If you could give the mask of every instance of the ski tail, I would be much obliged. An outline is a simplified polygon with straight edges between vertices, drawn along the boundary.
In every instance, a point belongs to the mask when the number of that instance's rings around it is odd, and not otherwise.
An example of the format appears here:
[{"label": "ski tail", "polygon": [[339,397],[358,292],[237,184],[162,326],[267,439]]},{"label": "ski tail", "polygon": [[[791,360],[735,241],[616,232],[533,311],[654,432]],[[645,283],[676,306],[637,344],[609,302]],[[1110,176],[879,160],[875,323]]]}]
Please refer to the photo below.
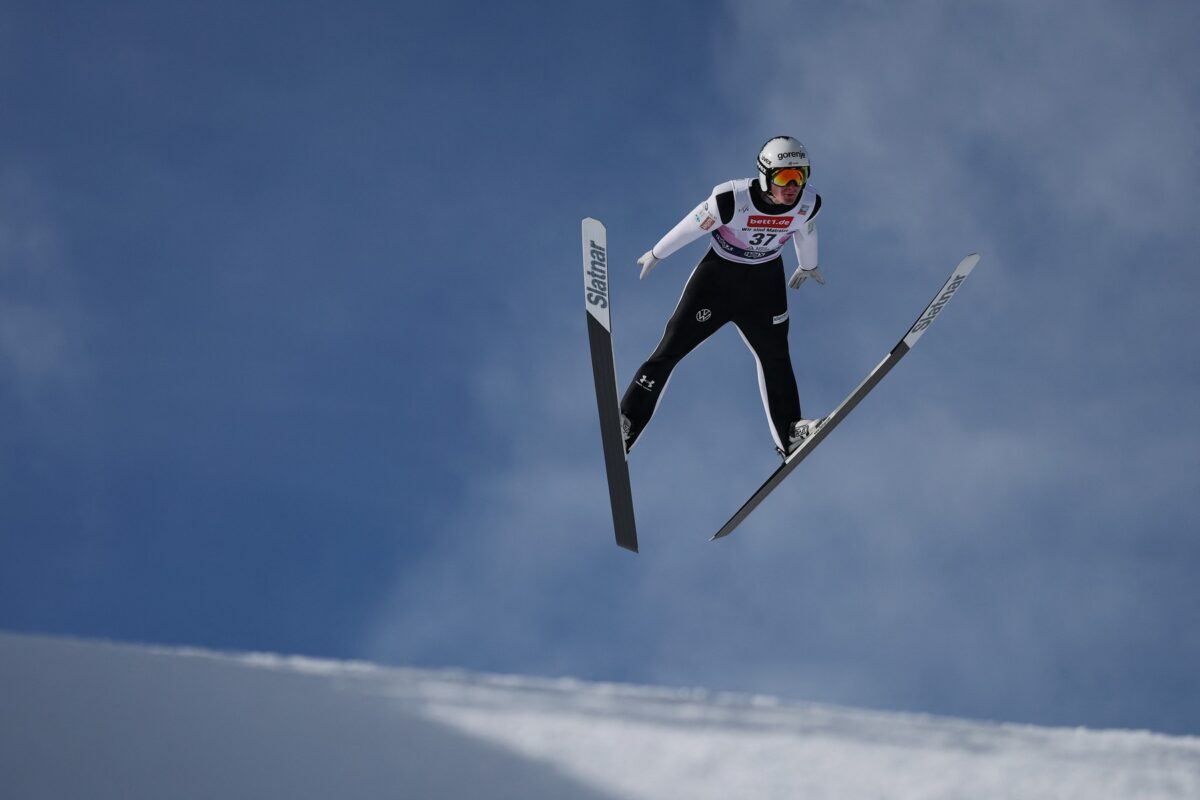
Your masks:
[{"label": "ski tail", "polygon": [[603,449],[616,542],[622,548],[638,553],[637,533],[627,457],[621,426],[615,360],[612,344],[611,305],[606,228],[600,221],[587,217],[582,222],[582,246],[585,304],[587,315],[588,335]]},{"label": "ski tail", "polygon": [[912,348],[953,297],[980,259],[978,253],[972,253],[961,260],[942,287],[902,338],[884,358],[826,419],[822,426],[788,457],[723,526],[712,537],[712,541],[727,536],[818,446]]}]

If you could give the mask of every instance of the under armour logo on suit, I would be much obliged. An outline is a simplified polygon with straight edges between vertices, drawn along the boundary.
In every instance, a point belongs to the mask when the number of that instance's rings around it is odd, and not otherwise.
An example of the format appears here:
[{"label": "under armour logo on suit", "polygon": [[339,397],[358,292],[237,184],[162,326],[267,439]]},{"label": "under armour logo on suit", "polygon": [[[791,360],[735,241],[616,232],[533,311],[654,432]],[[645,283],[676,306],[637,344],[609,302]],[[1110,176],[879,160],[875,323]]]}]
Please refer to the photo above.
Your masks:
[{"label": "under armour logo on suit", "polygon": [[653,391],[656,381],[652,379],[650,379],[648,375],[643,374],[637,379],[636,384],[647,391]]}]

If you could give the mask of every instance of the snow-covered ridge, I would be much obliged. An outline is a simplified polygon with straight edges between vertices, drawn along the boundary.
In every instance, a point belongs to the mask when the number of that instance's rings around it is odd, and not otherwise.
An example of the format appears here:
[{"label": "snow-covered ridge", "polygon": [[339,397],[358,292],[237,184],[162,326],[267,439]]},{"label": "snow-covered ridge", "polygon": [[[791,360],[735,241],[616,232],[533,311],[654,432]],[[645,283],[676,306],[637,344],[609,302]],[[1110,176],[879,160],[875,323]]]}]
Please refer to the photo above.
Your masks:
[{"label": "snow-covered ridge", "polygon": [[792,703],[770,697],[525,677],[407,669],[261,653],[239,654],[75,642],[0,634],[0,794],[7,798],[92,797],[251,797],[794,798],[1200,798],[1200,739],[1143,732],[1040,728]]}]

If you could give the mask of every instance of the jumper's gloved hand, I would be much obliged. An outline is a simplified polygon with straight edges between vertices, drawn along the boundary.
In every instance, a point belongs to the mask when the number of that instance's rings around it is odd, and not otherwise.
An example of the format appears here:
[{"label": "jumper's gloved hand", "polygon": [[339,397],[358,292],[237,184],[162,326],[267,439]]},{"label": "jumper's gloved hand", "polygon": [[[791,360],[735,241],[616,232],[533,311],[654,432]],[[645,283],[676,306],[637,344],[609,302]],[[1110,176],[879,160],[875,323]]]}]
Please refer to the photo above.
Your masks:
[{"label": "jumper's gloved hand", "polygon": [[789,282],[789,286],[794,289],[798,289],[809,277],[813,278],[818,284],[823,286],[826,282],[817,266],[807,270],[799,266],[793,274]]},{"label": "jumper's gloved hand", "polygon": [[641,268],[639,279],[644,279],[653,269],[661,259],[657,258],[653,253],[653,248],[637,260]]}]

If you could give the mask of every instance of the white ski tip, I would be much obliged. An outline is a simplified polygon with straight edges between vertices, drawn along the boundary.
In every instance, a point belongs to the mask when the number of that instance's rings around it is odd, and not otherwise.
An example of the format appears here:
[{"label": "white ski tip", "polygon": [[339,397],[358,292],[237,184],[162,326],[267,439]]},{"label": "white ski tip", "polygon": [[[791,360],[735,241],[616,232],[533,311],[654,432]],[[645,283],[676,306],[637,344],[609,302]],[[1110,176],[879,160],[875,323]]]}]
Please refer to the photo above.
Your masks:
[{"label": "white ski tip", "polygon": [[587,313],[593,318],[607,331],[611,333],[610,296],[607,238],[606,227],[598,220],[589,217],[582,220],[582,237],[583,273]]},{"label": "white ski tip", "polygon": [[903,344],[910,348],[914,346],[924,332],[954,295],[979,261],[981,256],[977,253],[971,253],[961,260],[947,281],[903,339]]}]

